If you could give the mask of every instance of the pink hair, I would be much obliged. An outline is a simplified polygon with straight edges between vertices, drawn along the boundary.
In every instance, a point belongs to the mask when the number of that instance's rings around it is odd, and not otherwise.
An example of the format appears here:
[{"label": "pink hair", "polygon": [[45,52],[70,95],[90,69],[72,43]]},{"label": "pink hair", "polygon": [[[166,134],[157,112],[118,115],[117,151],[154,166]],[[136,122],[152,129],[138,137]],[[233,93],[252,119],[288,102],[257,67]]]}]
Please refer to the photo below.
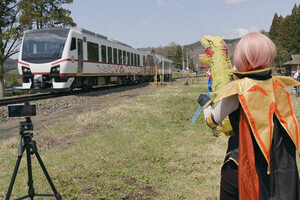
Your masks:
[{"label": "pink hair", "polygon": [[258,69],[262,69],[266,67],[273,62],[276,56],[276,47],[274,43],[266,36],[260,33],[256,33],[254,32],[246,35],[239,41],[235,49],[234,56],[234,63],[236,68],[238,72],[242,72],[255,70]]}]

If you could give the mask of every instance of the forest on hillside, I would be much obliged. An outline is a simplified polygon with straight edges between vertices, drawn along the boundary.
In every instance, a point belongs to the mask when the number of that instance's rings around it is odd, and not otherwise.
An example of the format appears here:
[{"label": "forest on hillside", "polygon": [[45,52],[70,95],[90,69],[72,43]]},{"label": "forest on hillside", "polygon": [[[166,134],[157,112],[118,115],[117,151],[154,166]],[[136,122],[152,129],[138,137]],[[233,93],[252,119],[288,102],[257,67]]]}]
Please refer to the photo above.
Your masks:
[{"label": "forest on hillside", "polygon": [[291,12],[291,14],[284,17],[275,13],[272,22],[268,35],[273,41],[276,45],[277,49],[277,55],[274,63],[275,63],[276,67],[280,67],[283,63],[287,62],[291,55],[298,54],[300,54],[300,3],[298,6],[295,4]]}]

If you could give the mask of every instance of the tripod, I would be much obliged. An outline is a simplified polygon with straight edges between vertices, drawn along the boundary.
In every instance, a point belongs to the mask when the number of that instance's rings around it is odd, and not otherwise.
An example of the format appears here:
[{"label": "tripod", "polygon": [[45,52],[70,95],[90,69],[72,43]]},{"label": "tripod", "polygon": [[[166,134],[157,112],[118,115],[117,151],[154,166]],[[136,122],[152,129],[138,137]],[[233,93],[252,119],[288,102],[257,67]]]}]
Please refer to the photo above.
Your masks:
[{"label": "tripod", "polygon": [[[22,157],[23,152],[26,150],[27,163],[28,175],[28,195],[18,198],[17,200],[28,198],[32,199],[33,200],[35,196],[52,196],[56,198],[58,200],[62,200],[61,196],[57,191],[49,175],[37,150],[36,141],[32,140],[33,136],[33,133],[29,133],[28,131],[33,130],[33,125],[31,120],[29,116],[25,117],[26,121],[24,122],[20,122],[20,142],[18,148],[18,157],[14,170],[9,187],[6,197],[6,200],[9,200],[13,187],[19,167]],[[51,187],[54,194],[36,194],[33,185],[32,169],[31,160],[31,155],[33,155],[34,153]]]}]

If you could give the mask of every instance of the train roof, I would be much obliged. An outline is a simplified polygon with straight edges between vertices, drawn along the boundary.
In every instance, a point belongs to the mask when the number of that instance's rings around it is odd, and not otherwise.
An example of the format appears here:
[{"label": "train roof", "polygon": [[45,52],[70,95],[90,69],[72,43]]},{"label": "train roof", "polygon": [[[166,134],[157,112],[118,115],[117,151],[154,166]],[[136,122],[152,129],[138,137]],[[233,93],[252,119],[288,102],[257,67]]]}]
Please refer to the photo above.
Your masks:
[{"label": "train roof", "polygon": [[95,37],[112,42],[116,44],[122,45],[130,48],[134,48],[133,47],[124,43],[102,35],[85,29],[76,27],[71,28],[59,27],[48,27],[46,28],[38,29],[26,31],[25,34],[31,32],[29,33],[39,32],[43,32],[49,30],[55,30],[59,31],[63,30],[66,31],[75,30],[80,32],[86,35],[89,35]]},{"label": "train roof", "polygon": [[[110,42],[134,49],[133,47],[124,43],[105,36],[88,30],[82,28],[76,27],[69,28],[61,27],[49,27],[45,28],[26,31],[25,34],[29,32],[31,33],[36,32],[43,32],[49,30],[53,30],[62,31],[60,30],[68,31],[73,30],[81,32],[82,34],[91,36],[96,37],[101,39],[106,40]],[[135,50],[155,55],[159,61],[160,63],[162,59],[163,59],[168,62],[170,62],[172,63],[173,61],[165,57],[151,52],[147,52],[136,49]]]},{"label": "train roof", "polygon": [[106,40],[113,42],[117,44],[132,48],[133,48],[133,47],[122,42],[115,40],[111,38],[109,38],[100,34],[81,28],[75,27],[73,28],[71,29],[73,29],[81,32],[88,35],[100,38]]},{"label": "train roof", "polygon": [[161,55],[157,54],[155,54],[158,59],[160,60],[164,59],[166,61],[173,63],[173,61]]}]

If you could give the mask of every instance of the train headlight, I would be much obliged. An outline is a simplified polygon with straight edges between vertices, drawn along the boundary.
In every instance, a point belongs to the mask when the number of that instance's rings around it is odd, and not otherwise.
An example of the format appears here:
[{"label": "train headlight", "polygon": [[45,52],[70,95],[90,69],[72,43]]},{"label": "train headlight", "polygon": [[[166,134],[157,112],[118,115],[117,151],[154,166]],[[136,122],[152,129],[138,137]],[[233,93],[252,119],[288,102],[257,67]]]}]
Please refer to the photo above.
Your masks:
[{"label": "train headlight", "polygon": [[58,65],[59,66],[55,66],[51,68],[51,72],[59,72],[60,70],[60,66]]},{"label": "train headlight", "polygon": [[31,72],[30,68],[22,66],[22,70],[23,74],[31,74]]},{"label": "train headlight", "polygon": [[51,67],[50,72],[50,76],[53,77],[59,77],[60,71],[60,65],[56,65],[56,66]]}]

